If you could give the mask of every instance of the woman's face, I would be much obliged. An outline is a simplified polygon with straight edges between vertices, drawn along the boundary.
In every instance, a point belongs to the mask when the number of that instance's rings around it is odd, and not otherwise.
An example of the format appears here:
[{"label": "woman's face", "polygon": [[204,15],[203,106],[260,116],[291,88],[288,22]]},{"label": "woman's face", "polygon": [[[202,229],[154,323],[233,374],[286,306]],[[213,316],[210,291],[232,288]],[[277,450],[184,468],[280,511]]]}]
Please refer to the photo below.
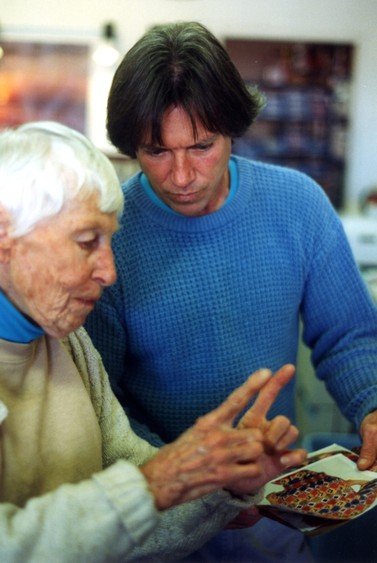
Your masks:
[{"label": "woman's face", "polygon": [[116,213],[104,213],[99,210],[97,194],[84,200],[76,199],[68,202],[60,213],[43,221],[31,232],[10,242],[8,263],[3,264],[2,287],[5,293],[17,308],[41,326],[49,335],[60,338],[81,326],[102,294],[103,287],[115,282],[116,276],[111,246],[111,238],[118,226]]}]

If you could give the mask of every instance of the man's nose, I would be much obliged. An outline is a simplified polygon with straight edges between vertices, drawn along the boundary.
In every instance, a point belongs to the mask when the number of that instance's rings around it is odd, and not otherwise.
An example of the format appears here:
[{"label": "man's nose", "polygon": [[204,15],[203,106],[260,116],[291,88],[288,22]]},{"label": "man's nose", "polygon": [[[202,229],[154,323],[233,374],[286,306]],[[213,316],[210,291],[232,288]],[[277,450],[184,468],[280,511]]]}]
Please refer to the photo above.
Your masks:
[{"label": "man's nose", "polygon": [[178,187],[183,187],[188,185],[194,178],[194,170],[192,165],[188,156],[184,154],[180,154],[174,156],[172,167],[171,176],[173,183]]}]

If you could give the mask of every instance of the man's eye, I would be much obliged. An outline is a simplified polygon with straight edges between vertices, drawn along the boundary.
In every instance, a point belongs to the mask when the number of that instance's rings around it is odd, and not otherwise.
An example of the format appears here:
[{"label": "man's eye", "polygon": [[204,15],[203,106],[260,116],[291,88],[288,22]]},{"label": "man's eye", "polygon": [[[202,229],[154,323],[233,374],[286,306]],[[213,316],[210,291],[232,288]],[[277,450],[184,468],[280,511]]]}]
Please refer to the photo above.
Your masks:
[{"label": "man's eye", "polygon": [[199,144],[194,146],[194,149],[201,151],[205,151],[211,149],[213,145],[213,143],[208,143],[210,144]]},{"label": "man's eye", "polygon": [[159,156],[165,153],[166,152],[164,149],[160,148],[150,148],[152,149],[147,149],[146,151],[148,155],[153,157],[154,156]]}]

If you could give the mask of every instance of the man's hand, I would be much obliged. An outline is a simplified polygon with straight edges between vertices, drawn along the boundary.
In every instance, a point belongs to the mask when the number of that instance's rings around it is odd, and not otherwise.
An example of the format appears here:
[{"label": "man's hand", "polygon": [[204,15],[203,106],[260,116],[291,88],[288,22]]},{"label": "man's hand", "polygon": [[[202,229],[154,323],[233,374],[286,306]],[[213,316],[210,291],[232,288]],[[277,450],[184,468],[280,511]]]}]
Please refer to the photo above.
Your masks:
[{"label": "man's hand", "polygon": [[257,507],[253,506],[246,509],[241,510],[237,516],[226,525],[225,529],[240,529],[247,528],[251,527],[257,523],[262,517]]},{"label": "man's hand", "polygon": [[[266,420],[267,412],[281,388],[292,378],[294,367],[287,370],[283,368],[276,375],[276,382],[271,384],[274,379],[270,370],[258,370],[240,387],[229,396],[219,407],[208,414],[199,418],[195,425],[184,433],[174,442],[161,448],[157,454],[140,468],[147,480],[156,500],[156,506],[161,510],[199,497],[224,487],[236,496],[253,492],[289,465],[300,463],[306,457],[302,450],[282,454],[286,446],[298,435],[285,417],[278,417],[270,423]],[[237,428],[232,427],[236,418],[258,391],[259,395],[255,404],[245,416]]]},{"label": "man's hand", "polygon": [[362,445],[359,459],[357,465],[360,470],[366,470],[372,466],[377,460],[377,411],[374,411],[366,416],[363,420],[360,427],[360,433],[362,441]]}]

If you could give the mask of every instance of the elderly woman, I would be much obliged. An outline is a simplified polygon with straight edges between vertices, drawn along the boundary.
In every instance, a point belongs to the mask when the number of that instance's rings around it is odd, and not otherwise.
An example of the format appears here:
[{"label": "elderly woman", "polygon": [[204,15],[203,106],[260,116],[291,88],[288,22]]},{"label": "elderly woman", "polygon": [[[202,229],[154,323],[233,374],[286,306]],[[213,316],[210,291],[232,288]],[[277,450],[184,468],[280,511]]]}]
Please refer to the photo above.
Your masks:
[{"label": "elderly woman", "polygon": [[[173,443],[157,450],[133,434],[123,411],[111,391],[101,360],[81,326],[101,295],[102,289],[116,279],[110,243],[124,202],[116,175],[109,160],[79,133],[56,123],[40,122],[0,133],[0,493],[0,550],[2,562],[51,561],[175,561],[197,548],[242,510],[252,506],[258,497],[255,491],[289,465],[302,462],[305,454],[302,450],[285,451],[297,436],[297,431],[284,416],[268,421],[265,415],[278,392],[292,378],[293,366],[285,366],[272,378],[267,369],[258,371],[217,409],[203,418]],[[257,392],[258,398],[235,429],[233,422]]]}]

